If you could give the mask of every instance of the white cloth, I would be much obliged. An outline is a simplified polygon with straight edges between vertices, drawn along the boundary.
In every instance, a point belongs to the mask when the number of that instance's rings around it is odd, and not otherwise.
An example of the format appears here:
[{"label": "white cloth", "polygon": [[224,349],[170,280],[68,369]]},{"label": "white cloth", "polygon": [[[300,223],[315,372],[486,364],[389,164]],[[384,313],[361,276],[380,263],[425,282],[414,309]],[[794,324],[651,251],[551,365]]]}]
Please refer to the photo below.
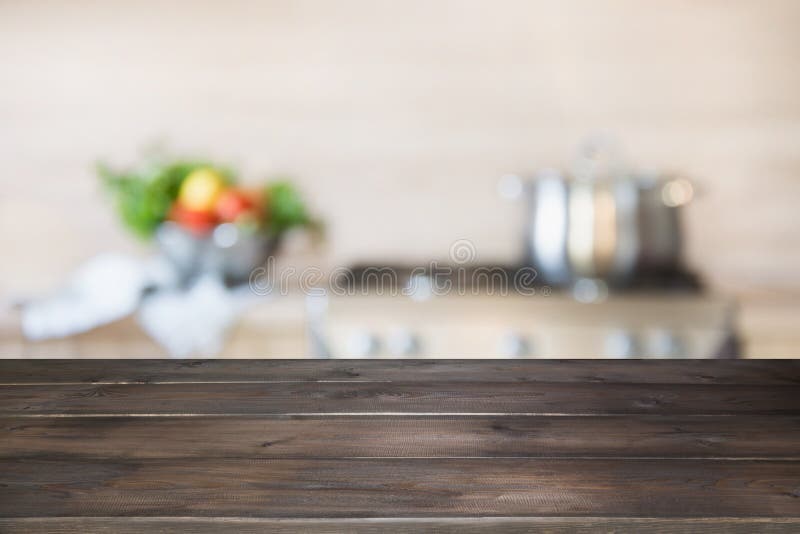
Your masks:
[{"label": "white cloth", "polygon": [[245,308],[257,298],[247,286],[234,290],[227,289],[220,280],[211,276],[201,277],[189,288],[178,288],[178,274],[169,262],[160,257],[142,260],[118,254],[106,253],[94,257],[77,270],[63,289],[50,296],[25,302],[22,306],[21,320],[23,334],[30,340],[40,340],[65,337],[87,331],[130,315],[138,310],[137,319],[142,328],[174,357],[185,357],[193,355],[212,356],[222,349],[227,331]]},{"label": "white cloth", "polygon": [[83,332],[104,324],[112,322],[132,313],[138,304],[141,294],[149,282],[149,275],[143,262],[123,255],[106,253],[99,255],[85,263],[74,273],[65,287],[49,297],[29,301],[23,304],[21,317],[23,334],[29,339],[38,340],[63,337]]},{"label": "white cloth", "polygon": [[168,350],[173,357],[186,357],[191,355],[212,357],[221,351],[228,330],[246,307],[255,300],[255,295],[249,292],[228,290],[216,277],[207,276],[198,279],[194,285],[187,290],[172,289],[159,291],[148,296],[143,300],[138,313],[138,320],[143,329],[154,339]]}]

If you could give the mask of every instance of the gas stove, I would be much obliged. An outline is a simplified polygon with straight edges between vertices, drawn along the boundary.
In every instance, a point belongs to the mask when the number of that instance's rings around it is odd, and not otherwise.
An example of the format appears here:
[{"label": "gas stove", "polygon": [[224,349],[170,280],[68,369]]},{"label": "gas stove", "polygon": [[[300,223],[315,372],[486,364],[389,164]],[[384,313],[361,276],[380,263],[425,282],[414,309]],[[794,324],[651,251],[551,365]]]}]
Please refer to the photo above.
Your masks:
[{"label": "gas stove", "polygon": [[512,266],[438,266],[424,269],[407,266],[375,266],[361,265],[348,270],[337,282],[338,292],[330,293],[314,306],[316,312],[310,314],[316,356],[350,358],[470,358],[556,358],[565,357],[648,358],[706,358],[739,357],[740,351],[735,329],[735,304],[730,298],[706,294],[697,278],[688,273],[653,275],[623,292],[595,292],[590,299],[583,298],[572,289],[559,289],[536,283],[535,278],[522,285],[515,281],[520,269]]}]

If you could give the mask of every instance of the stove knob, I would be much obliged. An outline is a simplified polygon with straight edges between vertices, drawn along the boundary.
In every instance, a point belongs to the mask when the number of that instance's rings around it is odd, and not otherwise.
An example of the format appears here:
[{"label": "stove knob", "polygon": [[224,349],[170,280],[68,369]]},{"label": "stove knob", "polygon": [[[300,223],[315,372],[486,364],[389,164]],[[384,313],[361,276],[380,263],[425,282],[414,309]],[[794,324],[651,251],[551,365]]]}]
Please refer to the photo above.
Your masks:
[{"label": "stove knob", "polygon": [[611,332],[606,336],[605,341],[604,352],[606,357],[615,358],[636,358],[642,355],[641,345],[635,333],[627,330],[616,330]]},{"label": "stove knob", "polygon": [[533,355],[529,341],[522,335],[515,333],[509,333],[501,338],[498,349],[501,356],[507,358],[516,358],[529,357]]},{"label": "stove knob", "polygon": [[391,335],[387,340],[387,344],[390,354],[397,357],[419,356],[421,352],[421,344],[418,337],[409,331],[400,331]]},{"label": "stove knob", "polygon": [[667,329],[662,329],[654,332],[650,339],[649,348],[649,355],[658,358],[671,358],[688,357],[686,345],[683,339],[676,333]]},{"label": "stove knob", "polygon": [[377,336],[365,331],[352,333],[347,342],[347,350],[349,357],[358,358],[363,358],[374,357],[378,355],[380,351],[380,342]]}]

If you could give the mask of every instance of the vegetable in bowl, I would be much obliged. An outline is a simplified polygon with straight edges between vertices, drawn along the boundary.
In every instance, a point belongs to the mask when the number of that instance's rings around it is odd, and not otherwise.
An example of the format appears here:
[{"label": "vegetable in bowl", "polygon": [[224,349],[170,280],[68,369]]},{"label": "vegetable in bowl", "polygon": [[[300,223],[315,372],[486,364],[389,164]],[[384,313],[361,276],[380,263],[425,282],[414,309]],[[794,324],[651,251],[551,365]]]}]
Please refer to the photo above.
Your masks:
[{"label": "vegetable in bowl", "polygon": [[121,221],[131,231],[143,239],[155,239],[163,255],[176,267],[183,282],[188,282],[200,275],[211,272],[222,275],[227,282],[242,282],[248,274],[274,252],[283,235],[289,230],[296,228],[320,229],[319,223],[310,217],[305,203],[296,188],[287,180],[270,181],[259,187],[239,187],[235,173],[225,167],[210,162],[179,160],[145,165],[129,171],[116,171],[105,165],[99,165],[98,172],[114,199]]}]

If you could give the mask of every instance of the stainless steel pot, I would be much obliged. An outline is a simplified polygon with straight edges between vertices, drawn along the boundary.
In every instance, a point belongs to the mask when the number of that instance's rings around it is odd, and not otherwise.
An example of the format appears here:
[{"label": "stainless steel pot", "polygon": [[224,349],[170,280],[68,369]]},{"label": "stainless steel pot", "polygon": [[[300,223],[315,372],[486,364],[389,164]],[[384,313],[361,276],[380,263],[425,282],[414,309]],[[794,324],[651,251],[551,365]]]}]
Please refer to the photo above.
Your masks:
[{"label": "stainless steel pot", "polygon": [[517,189],[525,195],[527,202],[525,237],[528,263],[539,271],[540,279],[549,284],[564,286],[572,284],[581,279],[595,279],[617,287],[629,286],[637,275],[649,271],[663,272],[678,269],[681,259],[682,242],[679,210],[692,198],[692,186],[688,181],[655,174],[637,174],[626,169],[612,140],[606,137],[592,137],[580,146],[570,175],[553,169],[541,171]]}]

